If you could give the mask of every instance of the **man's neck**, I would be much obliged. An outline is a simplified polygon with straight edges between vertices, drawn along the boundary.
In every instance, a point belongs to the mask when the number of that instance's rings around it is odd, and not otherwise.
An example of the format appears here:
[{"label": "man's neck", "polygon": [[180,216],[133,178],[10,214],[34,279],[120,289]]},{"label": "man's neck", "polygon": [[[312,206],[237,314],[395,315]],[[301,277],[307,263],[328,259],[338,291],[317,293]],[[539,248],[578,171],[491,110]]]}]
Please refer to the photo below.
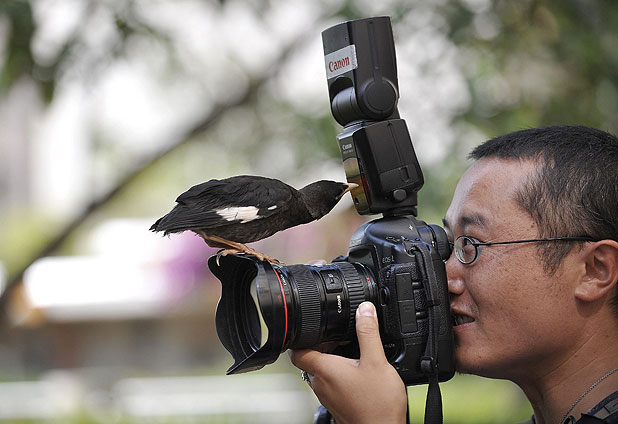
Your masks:
[{"label": "man's neck", "polygon": [[518,381],[513,379],[522,389],[531,403],[537,424],[562,424],[561,420],[570,409],[569,415],[577,417],[588,411],[604,398],[618,389],[618,371],[603,378],[608,373],[618,367],[618,344],[613,337],[602,331],[597,331],[587,340],[561,359],[557,358],[554,364],[559,364],[552,368],[548,367],[545,371],[537,369],[536,373],[524,377]]}]

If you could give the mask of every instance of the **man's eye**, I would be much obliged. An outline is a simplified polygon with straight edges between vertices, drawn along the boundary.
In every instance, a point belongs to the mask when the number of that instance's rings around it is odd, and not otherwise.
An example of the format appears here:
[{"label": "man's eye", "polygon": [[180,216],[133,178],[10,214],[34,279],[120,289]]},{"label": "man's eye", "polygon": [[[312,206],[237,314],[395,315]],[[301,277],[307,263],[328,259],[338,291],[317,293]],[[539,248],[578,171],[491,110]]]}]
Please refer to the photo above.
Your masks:
[{"label": "man's eye", "polygon": [[463,238],[462,247],[463,249],[468,250],[474,249],[473,241],[467,238],[465,238],[464,240]]}]

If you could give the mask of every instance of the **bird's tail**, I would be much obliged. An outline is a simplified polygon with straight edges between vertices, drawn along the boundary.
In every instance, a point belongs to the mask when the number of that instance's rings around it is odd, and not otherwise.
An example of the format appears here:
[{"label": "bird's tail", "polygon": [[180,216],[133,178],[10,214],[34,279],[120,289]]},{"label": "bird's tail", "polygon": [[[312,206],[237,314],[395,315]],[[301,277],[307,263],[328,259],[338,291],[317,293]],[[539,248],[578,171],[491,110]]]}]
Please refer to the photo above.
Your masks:
[{"label": "bird's tail", "polygon": [[185,225],[180,225],[176,219],[172,211],[166,215],[156,220],[154,224],[150,227],[150,231],[154,231],[156,233],[163,230],[163,235],[165,236],[171,233],[178,233],[187,229]]},{"label": "bird's tail", "polygon": [[159,218],[149,229],[149,231],[157,232],[160,231],[159,226],[160,223],[163,218]]},{"label": "bird's tail", "polygon": [[184,213],[178,211],[177,209],[173,209],[173,210],[164,216],[160,218],[150,227],[150,231],[157,232],[161,232],[162,230],[164,236],[165,236],[171,233],[176,233],[186,231],[190,229],[194,223],[187,219]]}]

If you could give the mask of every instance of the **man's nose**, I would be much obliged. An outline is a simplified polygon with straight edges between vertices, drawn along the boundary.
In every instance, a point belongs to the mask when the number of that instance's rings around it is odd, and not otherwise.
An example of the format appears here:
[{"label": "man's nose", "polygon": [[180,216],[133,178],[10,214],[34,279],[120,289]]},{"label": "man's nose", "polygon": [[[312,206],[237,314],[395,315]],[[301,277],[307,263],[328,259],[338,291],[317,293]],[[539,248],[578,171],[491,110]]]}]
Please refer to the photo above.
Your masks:
[{"label": "man's nose", "polygon": [[456,258],[454,254],[446,261],[446,270],[448,285],[448,289],[449,293],[456,295],[461,295],[464,290],[463,273],[463,269],[464,265]]}]

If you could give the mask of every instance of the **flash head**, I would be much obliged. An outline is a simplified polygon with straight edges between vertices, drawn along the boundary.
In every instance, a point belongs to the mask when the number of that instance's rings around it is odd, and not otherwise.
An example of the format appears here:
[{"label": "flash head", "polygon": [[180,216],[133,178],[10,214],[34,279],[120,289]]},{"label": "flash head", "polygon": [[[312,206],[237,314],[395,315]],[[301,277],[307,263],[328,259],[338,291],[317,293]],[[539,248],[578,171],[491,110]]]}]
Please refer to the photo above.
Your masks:
[{"label": "flash head", "polygon": [[385,16],[343,22],[322,32],[326,72],[332,113],[337,122],[344,127],[343,132],[337,136],[347,180],[358,185],[351,193],[358,214],[417,215],[417,193],[423,185],[424,180],[405,121],[399,118],[397,107],[399,95],[395,49],[390,18]]},{"label": "flash head", "polygon": [[399,97],[394,43],[392,33],[390,18],[385,16],[344,22],[325,30],[322,34],[326,69],[332,113],[337,122],[343,126],[359,121],[368,120],[372,121],[398,118],[397,103]]}]

